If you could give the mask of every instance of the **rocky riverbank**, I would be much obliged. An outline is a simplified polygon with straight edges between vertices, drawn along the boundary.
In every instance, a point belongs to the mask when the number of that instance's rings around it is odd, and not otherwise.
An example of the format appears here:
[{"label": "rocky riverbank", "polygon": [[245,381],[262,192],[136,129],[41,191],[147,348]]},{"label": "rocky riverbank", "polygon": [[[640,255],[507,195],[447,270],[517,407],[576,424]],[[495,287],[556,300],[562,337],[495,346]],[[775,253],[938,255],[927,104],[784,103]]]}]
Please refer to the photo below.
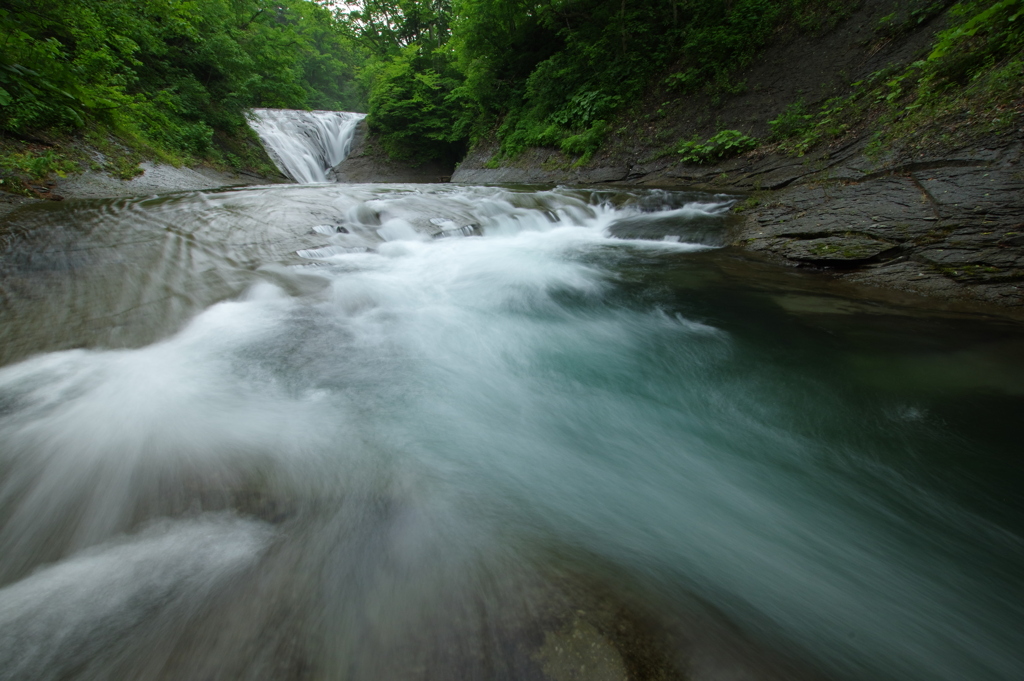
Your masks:
[{"label": "rocky riverbank", "polygon": [[192,191],[232,186],[257,185],[276,183],[288,181],[282,176],[268,177],[253,173],[220,171],[209,167],[179,167],[156,163],[144,162],[139,165],[144,173],[125,181],[101,171],[91,171],[55,180],[53,192],[65,198],[112,198],[181,191]]},{"label": "rocky riverbank", "polygon": [[[947,298],[976,299],[1008,306],[1024,306],[1024,170],[1021,166],[1022,142],[1020,138],[993,139],[989,144],[938,156],[895,162],[874,170],[857,166],[858,157],[817,172],[784,189],[757,192],[741,204],[745,221],[734,243],[750,249],[769,253],[789,264],[822,269],[849,280]],[[744,179],[756,181],[757,174]]]},{"label": "rocky riverbank", "polygon": [[183,191],[194,191],[233,186],[258,185],[277,183],[287,181],[282,177],[267,177],[251,173],[237,173],[220,171],[209,167],[178,167],[158,163],[144,162],[140,164],[143,173],[130,179],[121,179],[103,171],[89,170],[79,174],[27,182],[26,187],[35,196],[27,196],[0,191],[0,218],[22,206],[49,200],[114,198]]},{"label": "rocky riverbank", "polygon": [[[786,265],[816,269],[850,281],[952,299],[976,300],[1016,307],[1024,305],[1024,133],[1020,132],[942,152],[912,157],[867,157],[863,138],[842,149],[795,158],[778,154],[752,154],[707,167],[668,163],[586,169],[558,175],[541,167],[509,167],[486,173],[490,181],[606,183],[696,187],[738,195],[735,211],[743,217],[729,237],[733,246],[761,252]],[[486,179],[460,168],[453,179],[467,181]]]},{"label": "rocky riverbank", "polygon": [[[472,183],[607,183],[698,188],[735,194],[741,220],[729,238],[733,246],[760,252],[785,265],[818,270],[847,280],[938,297],[1024,308],[1024,128],[993,127],[990,121],[1024,111],[1024,99],[1000,105],[998,111],[963,111],[951,125],[925,121],[919,135],[930,135],[929,145],[879,135],[878,121],[869,116],[842,121],[845,132],[839,139],[814,145],[802,156],[782,152],[779,144],[762,143],[749,153],[705,165],[684,162],[677,150],[684,140],[705,140],[721,130],[734,130],[757,140],[772,140],[772,121],[801,101],[809,107],[849,95],[856,84],[903,69],[928,54],[936,34],[947,24],[942,9],[904,18],[909,6],[887,0],[863,0],[837,26],[816,36],[780,36],[757,63],[738,76],[744,91],[720,101],[705,95],[673,99],[669,92],[653,92],[624,119],[615,121],[613,132],[589,162],[567,157],[557,150],[532,148],[513,158],[504,157],[495,139],[479,143],[456,169],[452,181]],[[879,142],[889,138],[888,151]]]},{"label": "rocky riverbank", "polygon": [[736,211],[744,217],[729,238],[734,246],[762,252],[787,265],[817,269],[847,280],[945,298],[984,301],[1006,306],[1024,306],[1024,130],[952,149],[914,156],[866,155],[864,137],[840,149],[820,150],[799,159],[777,153],[744,155],[712,166],[689,166],[667,161],[621,167],[583,169],[561,174],[523,163],[495,170],[459,169],[453,179],[466,181],[611,183],[692,187],[737,194]]}]

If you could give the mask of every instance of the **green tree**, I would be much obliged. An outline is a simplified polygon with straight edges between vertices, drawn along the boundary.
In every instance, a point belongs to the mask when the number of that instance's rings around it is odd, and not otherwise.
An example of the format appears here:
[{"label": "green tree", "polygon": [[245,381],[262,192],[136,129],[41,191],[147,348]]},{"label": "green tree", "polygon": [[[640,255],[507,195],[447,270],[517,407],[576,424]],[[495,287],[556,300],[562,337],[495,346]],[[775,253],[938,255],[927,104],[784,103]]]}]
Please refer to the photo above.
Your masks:
[{"label": "green tree", "polygon": [[326,6],[306,0],[68,0],[10,0],[0,12],[0,133],[21,136],[37,130],[68,130],[99,126],[130,140],[174,155],[199,156],[210,155],[215,134],[246,135],[245,111],[252,107],[361,109],[366,96],[357,74],[366,57],[344,15]]}]

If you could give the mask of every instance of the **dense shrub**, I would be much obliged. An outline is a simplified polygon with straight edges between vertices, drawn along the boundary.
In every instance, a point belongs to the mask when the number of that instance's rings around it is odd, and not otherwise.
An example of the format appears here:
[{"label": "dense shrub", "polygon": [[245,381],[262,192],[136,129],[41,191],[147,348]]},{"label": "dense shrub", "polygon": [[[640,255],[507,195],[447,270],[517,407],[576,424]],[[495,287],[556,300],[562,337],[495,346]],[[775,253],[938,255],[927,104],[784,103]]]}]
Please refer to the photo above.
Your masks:
[{"label": "dense shrub", "polygon": [[753,149],[758,145],[758,140],[736,130],[725,130],[719,132],[704,143],[694,140],[683,142],[678,150],[682,161],[689,163],[700,164],[707,163],[732,157]]}]

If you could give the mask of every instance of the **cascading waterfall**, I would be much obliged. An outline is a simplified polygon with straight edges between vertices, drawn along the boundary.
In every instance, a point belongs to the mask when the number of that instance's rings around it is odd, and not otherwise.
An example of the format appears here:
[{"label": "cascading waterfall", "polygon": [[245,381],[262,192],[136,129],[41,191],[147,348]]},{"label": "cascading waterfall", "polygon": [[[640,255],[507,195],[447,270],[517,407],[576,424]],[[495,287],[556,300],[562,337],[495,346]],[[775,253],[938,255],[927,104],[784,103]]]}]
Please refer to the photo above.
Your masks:
[{"label": "cascading waterfall", "polygon": [[309,111],[259,108],[254,109],[250,124],[260,137],[269,155],[283,173],[297,182],[304,184],[328,182],[327,172],[348,156],[356,126],[366,115],[358,113],[331,111]]},{"label": "cascading waterfall", "polygon": [[771,267],[725,248],[734,197],[664,190],[326,184],[259,187],[120,200],[48,203],[15,214],[0,266],[0,680],[224,680],[640,679],[788,681],[1004,681],[1024,677],[1024,525],[1018,420],[1024,379],[1024,337],[1018,325],[861,299],[825,280]]}]

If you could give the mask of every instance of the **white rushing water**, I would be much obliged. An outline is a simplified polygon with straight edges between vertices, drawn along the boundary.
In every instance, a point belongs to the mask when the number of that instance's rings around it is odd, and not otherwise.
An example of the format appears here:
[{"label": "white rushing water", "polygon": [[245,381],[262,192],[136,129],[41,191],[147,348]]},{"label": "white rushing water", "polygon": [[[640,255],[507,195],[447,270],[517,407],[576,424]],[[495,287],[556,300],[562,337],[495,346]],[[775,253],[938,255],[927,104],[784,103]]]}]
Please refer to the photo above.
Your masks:
[{"label": "white rushing water", "polygon": [[[5,259],[10,292],[0,318],[27,347],[0,375],[0,679],[132,678],[177,679],[568,679],[541,674],[539,646],[564,623],[604,609],[658,613],[681,638],[666,646],[691,679],[820,679],[776,665],[770,647],[812,661],[833,678],[879,681],[996,681],[1012,678],[1021,665],[1020,536],[935,485],[944,464],[982,458],[985,448],[935,415],[927,394],[867,387],[846,351],[825,352],[834,337],[782,310],[763,289],[728,287],[730,259],[719,269],[701,269],[722,242],[731,197],[660,191],[533,190],[443,185],[263,187],[71,206],[70,218],[40,210],[34,238]],[[614,609],[566,586],[588,580],[615,594]]]},{"label": "white rushing water", "polygon": [[259,108],[254,110],[250,124],[260,137],[268,153],[284,174],[297,182],[306,184],[328,182],[327,172],[347,157],[356,126],[366,114],[332,111],[309,111]]}]

